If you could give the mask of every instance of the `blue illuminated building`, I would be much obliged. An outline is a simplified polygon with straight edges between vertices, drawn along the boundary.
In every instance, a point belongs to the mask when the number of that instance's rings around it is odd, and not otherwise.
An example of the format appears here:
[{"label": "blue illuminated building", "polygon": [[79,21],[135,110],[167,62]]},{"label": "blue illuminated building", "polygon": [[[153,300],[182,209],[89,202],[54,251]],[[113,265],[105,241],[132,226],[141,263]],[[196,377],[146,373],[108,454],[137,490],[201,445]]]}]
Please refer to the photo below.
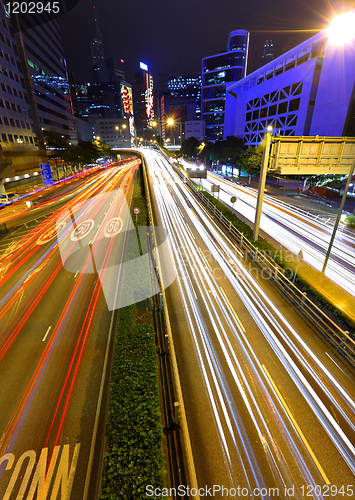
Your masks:
[{"label": "blue illuminated building", "polygon": [[226,83],[235,82],[245,77],[246,73],[249,39],[249,33],[244,30],[237,30],[230,33],[227,48],[227,52],[203,58],[202,63],[201,116],[206,124],[206,139],[213,141],[219,139],[223,139],[224,131],[225,102],[226,92]]},{"label": "blue illuminated building", "polygon": [[[331,37],[332,30],[325,29],[287,52],[271,61],[238,82],[227,85],[224,138],[231,134],[243,138],[248,146],[256,146],[262,142],[267,126],[271,125],[275,133],[285,136],[355,136],[355,59],[354,40],[341,44],[333,43]],[[355,9],[347,15],[355,17]]]}]

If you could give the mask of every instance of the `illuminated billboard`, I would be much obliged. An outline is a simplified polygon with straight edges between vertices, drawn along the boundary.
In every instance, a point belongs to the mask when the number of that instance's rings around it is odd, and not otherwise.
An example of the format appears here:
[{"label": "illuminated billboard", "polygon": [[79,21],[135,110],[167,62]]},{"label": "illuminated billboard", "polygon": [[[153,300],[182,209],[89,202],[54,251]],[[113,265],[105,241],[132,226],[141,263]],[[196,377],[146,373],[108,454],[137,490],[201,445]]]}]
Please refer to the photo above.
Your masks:
[{"label": "illuminated billboard", "polygon": [[123,109],[125,114],[129,115],[133,115],[133,105],[132,88],[127,86],[128,85],[121,84],[121,89],[122,103]]},{"label": "illuminated billboard", "polygon": [[146,73],[145,78],[146,76],[146,83],[145,88],[146,86],[145,95],[145,105],[147,118],[147,122],[148,128],[152,128],[152,123],[154,120],[154,106],[153,85],[153,77],[150,73]]},{"label": "illuminated billboard", "polygon": [[140,68],[145,71],[148,71],[148,65],[147,65],[142,62],[140,62]]}]

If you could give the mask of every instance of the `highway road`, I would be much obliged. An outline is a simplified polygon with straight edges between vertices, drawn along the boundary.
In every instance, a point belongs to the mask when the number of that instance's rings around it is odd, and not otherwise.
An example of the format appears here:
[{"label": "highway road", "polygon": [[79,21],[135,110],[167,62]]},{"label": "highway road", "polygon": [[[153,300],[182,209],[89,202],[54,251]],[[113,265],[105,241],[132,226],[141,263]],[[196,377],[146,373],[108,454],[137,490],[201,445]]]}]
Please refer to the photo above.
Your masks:
[{"label": "highway road", "polygon": [[[321,272],[332,232],[332,228],[328,225],[294,206],[281,201],[274,197],[265,194],[260,225],[260,229],[297,256],[302,248],[303,260],[317,270]],[[355,235],[339,230],[333,246],[332,253],[325,272],[326,276],[349,293],[355,296]],[[201,184],[207,191],[211,193],[211,184],[220,184],[220,200],[250,221],[254,223],[257,197],[257,190],[236,184],[215,173],[208,173],[208,179],[201,179]],[[232,196],[236,196],[237,200],[233,205],[230,200]],[[200,180],[194,179],[196,184],[200,184]]]},{"label": "highway road", "polygon": [[[107,378],[105,379],[115,321],[115,312],[109,309],[101,285],[117,260],[123,258],[124,246],[121,239],[115,238],[130,221],[123,218],[123,211],[131,198],[138,161],[133,161],[122,167],[114,167],[100,171],[83,186],[78,186],[65,201],[58,210],[55,203],[46,209],[55,211],[34,227],[29,225],[27,233],[12,241],[10,249],[3,246],[0,256],[0,367],[1,376],[0,397],[0,498],[5,500],[38,498],[45,499],[96,499],[104,439],[105,414],[101,407],[107,396]],[[120,292],[116,279],[116,293]]]},{"label": "highway road", "polygon": [[[320,339],[267,281],[250,273],[239,250],[217,226],[206,209],[202,207],[162,154],[144,149],[144,154],[148,168],[157,224],[164,226],[168,233],[177,279],[166,291],[169,313],[179,369],[198,482],[202,495],[207,493],[205,488],[225,488],[231,498],[300,499],[354,498],[355,492],[355,391],[353,370],[324,339]],[[223,498],[221,490],[214,497]]]}]

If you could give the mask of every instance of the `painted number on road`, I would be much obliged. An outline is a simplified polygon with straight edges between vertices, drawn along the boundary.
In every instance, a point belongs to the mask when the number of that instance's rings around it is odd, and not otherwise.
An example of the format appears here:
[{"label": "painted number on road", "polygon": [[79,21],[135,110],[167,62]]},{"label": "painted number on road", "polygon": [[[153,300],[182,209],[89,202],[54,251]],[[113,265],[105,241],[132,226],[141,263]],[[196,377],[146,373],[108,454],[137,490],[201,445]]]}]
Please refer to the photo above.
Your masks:
[{"label": "painted number on road", "polygon": [[94,225],[94,220],[90,219],[88,219],[78,224],[72,232],[70,237],[72,241],[78,241],[83,238],[89,234]]},{"label": "painted number on road", "polygon": [[52,227],[41,236],[40,237],[37,241],[37,245],[43,245],[49,242],[55,238],[59,232],[63,229],[66,224],[65,222],[61,222],[60,224],[55,225]]},{"label": "painted number on road", "polygon": [[111,238],[116,236],[120,231],[122,227],[122,222],[120,218],[116,217],[110,220],[106,225],[104,231],[104,233],[107,238]]},{"label": "painted number on road", "polygon": [[[48,448],[43,448],[39,457],[38,462],[33,475],[32,474],[36,461],[36,452],[33,450],[28,450],[20,456],[15,465],[15,455],[12,453],[8,453],[0,457],[0,464],[6,463],[5,470],[2,475],[2,479],[6,478],[6,471],[12,470],[12,472],[3,500],[9,500],[13,492],[17,493],[16,498],[23,499],[32,475],[32,478],[29,490],[27,494],[26,499],[40,498],[42,500],[70,499],[81,443],[76,443],[72,454],[71,463],[69,455],[69,444],[62,446],[55,446],[48,465]],[[60,458],[57,469],[56,466],[60,454]],[[52,485],[50,497],[49,492]],[[38,495],[35,497],[36,489]]]}]

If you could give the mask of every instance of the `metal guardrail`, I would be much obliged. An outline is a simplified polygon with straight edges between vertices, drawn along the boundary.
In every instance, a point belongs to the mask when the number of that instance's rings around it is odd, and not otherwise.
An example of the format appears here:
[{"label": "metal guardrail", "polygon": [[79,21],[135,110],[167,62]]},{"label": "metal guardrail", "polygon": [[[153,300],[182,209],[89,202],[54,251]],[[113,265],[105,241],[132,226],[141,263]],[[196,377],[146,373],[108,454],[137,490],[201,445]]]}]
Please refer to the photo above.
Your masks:
[{"label": "metal guardrail", "polygon": [[245,258],[251,259],[268,277],[269,281],[273,282],[286,298],[290,302],[297,308],[308,321],[323,335],[355,366],[355,340],[349,332],[343,330],[303,292],[285,276],[285,270],[274,262],[271,257],[254,246],[249,242],[241,232],[236,229],[233,225],[212,202],[187,179],[183,175],[175,166],[174,169],[192,191],[213,214],[215,218],[235,239],[239,248],[244,252]]}]

